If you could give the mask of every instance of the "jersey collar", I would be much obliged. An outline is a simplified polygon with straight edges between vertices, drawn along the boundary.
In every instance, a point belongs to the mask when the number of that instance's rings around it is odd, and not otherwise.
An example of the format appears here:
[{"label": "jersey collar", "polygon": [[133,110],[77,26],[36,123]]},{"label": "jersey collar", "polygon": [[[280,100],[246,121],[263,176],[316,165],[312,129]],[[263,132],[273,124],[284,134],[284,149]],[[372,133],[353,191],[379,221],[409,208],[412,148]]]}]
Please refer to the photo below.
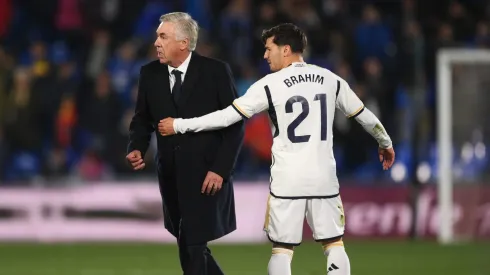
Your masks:
[{"label": "jersey collar", "polygon": [[302,67],[306,65],[306,62],[292,62],[292,63],[287,66],[287,67],[291,66],[298,67]]}]

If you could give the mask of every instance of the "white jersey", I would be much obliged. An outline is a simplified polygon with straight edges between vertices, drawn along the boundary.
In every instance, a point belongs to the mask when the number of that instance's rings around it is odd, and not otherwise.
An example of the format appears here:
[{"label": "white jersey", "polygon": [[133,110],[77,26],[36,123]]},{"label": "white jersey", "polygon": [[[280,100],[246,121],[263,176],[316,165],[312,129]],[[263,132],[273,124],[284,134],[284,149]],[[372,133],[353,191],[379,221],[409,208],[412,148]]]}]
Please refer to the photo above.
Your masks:
[{"label": "white jersey", "polygon": [[297,62],[279,71],[266,76],[252,85],[244,95],[234,101],[233,106],[241,115],[248,118],[267,109],[272,126],[273,141],[272,150],[271,181],[270,189],[271,195],[281,198],[333,197],[339,195],[339,185],[336,173],[336,163],[333,152],[333,125],[335,109],[338,108],[349,117],[354,117],[360,114],[364,109],[364,105],[343,79],[326,69],[301,62]]}]

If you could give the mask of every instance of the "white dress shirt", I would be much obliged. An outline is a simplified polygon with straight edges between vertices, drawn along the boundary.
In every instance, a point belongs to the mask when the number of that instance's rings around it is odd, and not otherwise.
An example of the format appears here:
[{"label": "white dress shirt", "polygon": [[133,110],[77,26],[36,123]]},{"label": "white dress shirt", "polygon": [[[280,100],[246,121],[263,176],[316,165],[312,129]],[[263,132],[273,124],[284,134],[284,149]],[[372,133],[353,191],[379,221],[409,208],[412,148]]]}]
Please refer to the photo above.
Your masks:
[{"label": "white dress shirt", "polygon": [[171,93],[176,80],[175,77],[175,75],[171,72],[175,69],[176,69],[181,72],[182,72],[181,78],[182,82],[183,85],[184,81],[184,80],[188,66],[189,65],[192,53],[192,51],[180,66],[176,68],[169,66],[168,65],[170,88]]}]

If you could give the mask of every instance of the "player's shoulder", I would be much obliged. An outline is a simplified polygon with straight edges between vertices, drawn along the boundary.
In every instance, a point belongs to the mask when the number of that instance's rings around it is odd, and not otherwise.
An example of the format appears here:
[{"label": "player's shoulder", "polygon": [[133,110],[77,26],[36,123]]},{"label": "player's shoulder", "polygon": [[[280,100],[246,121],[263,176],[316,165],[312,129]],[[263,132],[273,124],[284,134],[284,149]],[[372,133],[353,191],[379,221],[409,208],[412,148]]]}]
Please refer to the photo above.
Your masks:
[{"label": "player's shoulder", "polygon": [[325,75],[331,81],[340,83],[340,85],[346,85],[347,83],[344,79],[335,73],[330,70],[326,68],[324,68],[314,64],[309,64],[308,62],[307,66],[311,69],[317,71],[323,75]]},{"label": "player's shoulder", "polygon": [[318,72],[320,74],[324,75],[328,77],[335,78],[335,79],[340,78],[340,77],[330,70],[326,68],[314,64],[308,63],[306,65],[308,69]]}]

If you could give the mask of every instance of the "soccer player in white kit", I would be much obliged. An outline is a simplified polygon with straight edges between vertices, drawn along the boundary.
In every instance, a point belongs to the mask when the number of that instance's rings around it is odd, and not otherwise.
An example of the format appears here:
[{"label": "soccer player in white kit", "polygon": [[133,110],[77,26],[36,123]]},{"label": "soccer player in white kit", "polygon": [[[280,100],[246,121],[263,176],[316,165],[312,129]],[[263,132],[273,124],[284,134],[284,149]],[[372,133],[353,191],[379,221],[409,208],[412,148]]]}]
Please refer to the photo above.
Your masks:
[{"label": "soccer player in white kit", "polygon": [[[292,24],[282,24],[263,32],[262,39],[265,45],[264,57],[270,65],[271,73],[253,84],[242,97],[238,98],[227,108],[198,118],[182,119],[166,118],[159,123],[159,132],[163,135],[214,130],[225,127],[264,111],[268,112],[271,123],[273,137],[270,191],[264,228],[270,241],[273,243],[272,254],[268,267],[268,275],[291,275],[291,263],[294,247],[301,243],[303,224],[305,217],[312,231],[315,240],[322,243],[327,260],[327,274],[332,275],[350,275],[350,263],[342,241],[345,224],[345,218],[339,191],[339,184],[336,174],[336,164],[333,152],[333,136],[332,131],[335,109],[339,108],[346,116],[357,120],[379,143],[379,157],[385,170],[392,166],[395,155],[390,137],[376,116],[367,109],[345,81],[327,69],[308,64],[303,61],[302,54],[306,46],[306,36],[299,28]],[[210,183],[204,187],[215,192],[221,188]]]}]

